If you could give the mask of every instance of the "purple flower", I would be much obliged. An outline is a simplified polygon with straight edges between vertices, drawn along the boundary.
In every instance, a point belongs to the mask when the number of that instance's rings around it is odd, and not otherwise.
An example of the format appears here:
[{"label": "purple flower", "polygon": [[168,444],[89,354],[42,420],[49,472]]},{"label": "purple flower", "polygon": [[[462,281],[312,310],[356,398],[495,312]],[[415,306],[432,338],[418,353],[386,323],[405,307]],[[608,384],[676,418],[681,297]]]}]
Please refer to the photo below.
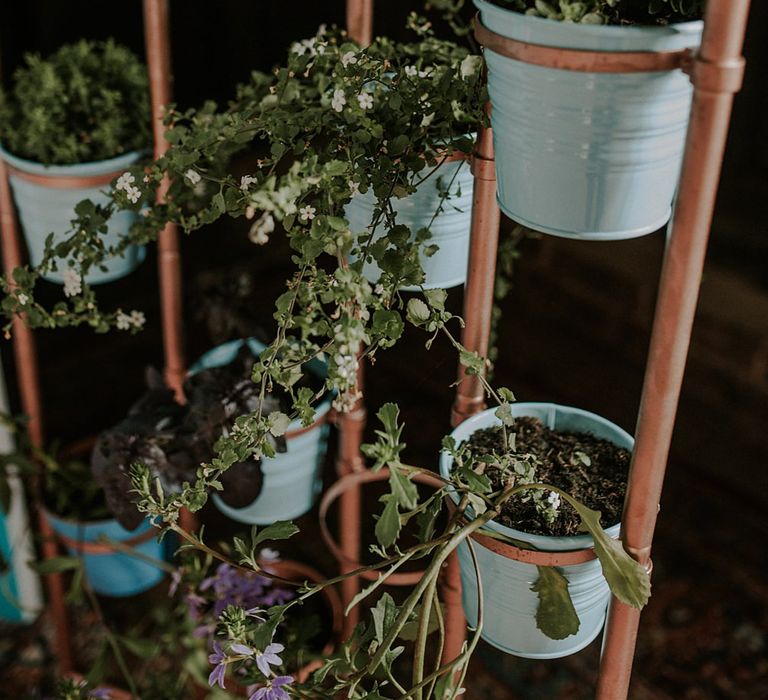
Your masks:
[{"label": "purple flower", "polygon": [[255,650],[243,644],[236,643],[231,646],[231,651],[241,655],[250,656],[254,655]]},{"label": "purple flower", "polygon": [[292,676],[278,676],[268,682],[249,696],[248,700],[290,700],[290,696],[284,686],[288,686],[294,680]]},{"label": "purple flower", "polygon": [[110,689],[106,688],[97,688],[92,690],[88,693],[88,697],[103,700],[110,700],[112,696]]},{"label": "purple flower", "polygon": [[225,687],[224,679],[226,671],[227,660],[218,642],[213,642],[213,653],[209,655],[208,659],[210,664],[215,664],[213,671],[209,674],[208,682],[211,687],[218,683],[223,690]]},{"label": "purple flower", "polygon": [[277,655],[284,650],[284,645],[277,643],[270,643],[263,652],[256,652],[255,658],[256,664],[260,671],[268,678],[271,672],[270,665],[278,665],[282,664],[282,659]]}]

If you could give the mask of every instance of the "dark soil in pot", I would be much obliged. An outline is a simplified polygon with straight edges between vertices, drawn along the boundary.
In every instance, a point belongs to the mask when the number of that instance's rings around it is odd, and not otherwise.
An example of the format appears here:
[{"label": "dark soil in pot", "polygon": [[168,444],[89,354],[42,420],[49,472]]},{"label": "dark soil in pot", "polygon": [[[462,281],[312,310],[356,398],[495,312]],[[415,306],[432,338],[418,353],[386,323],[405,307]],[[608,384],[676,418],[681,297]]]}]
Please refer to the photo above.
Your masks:
[{"label": "dark soil in pot", "polygon": [[[539,419],[531,417],[518,417],[508,432],[510,444],[514,446],[513,454],[521,456],[533,454],[538,458],[537,482],[556,486],[590,508],[601,512],[601,525],[608,527],[619,522],[623,505],[631,452],[608,441],[587,433],[551,431]],[[556,521],[549,526],[538,513],[532,500],[523,501],[521,497],[512,497],[505,505],[496,522],[514,529],[537,535],[568,536],[581,534],[579,517],[574,509],[563,500]],[[503,454],[505,450],[501,426],[475,431],[468,441],[471,455]],[[485,471],[496,491],[502,488],[502,472],[491,468]]]}]

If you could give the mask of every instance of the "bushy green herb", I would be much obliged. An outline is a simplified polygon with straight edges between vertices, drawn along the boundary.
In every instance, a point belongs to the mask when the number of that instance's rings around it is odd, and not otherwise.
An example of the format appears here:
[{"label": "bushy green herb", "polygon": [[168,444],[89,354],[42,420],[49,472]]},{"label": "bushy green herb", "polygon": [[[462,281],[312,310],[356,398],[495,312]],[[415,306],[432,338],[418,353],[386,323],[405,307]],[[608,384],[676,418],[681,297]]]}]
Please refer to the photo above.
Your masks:
[{"label": "bushy green herb", "polygon": [[24,65],[14,73],[12,89],[0,91],[0,138],[5,148],[15,155],[46,164],[71,164],[102,160],[147,147],[150,141],[150,107],[146,68],[130,50],[111,41],[95,42],[82,40],[74,44],[63,46],[46,59],[36,54],[26,54]]}]

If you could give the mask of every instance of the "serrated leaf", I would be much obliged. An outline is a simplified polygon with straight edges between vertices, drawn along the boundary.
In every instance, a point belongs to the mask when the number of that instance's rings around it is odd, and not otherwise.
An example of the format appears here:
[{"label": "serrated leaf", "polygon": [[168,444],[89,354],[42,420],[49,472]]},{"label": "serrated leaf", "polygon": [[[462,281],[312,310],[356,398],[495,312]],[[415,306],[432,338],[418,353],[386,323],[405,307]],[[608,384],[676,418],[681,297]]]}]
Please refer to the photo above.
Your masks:
[{"label": "serrated leaf", "polygon": [[385,403],[379,410],[376,415],[383,425],[387,434],[399,439],[400,429],[398,426],[399,408],[397,404],[391,403]]},{"label": "serrated leaf", "polygon": [[399,534],[401,527],[401,523],[398,511],[397,501],[389,495],[382,498],[386,500],[385,508],[378,519],[375,528],[375,534],[378,541],[385,549],[394,544]]},{"label": "serrated leaf", "polygon": [[276,521],[259,532],[254,534],[252,538],[252,547],[254,548],[265,541],[284,540],[289,538],[299,532],[299,528],[292,522],[288,521]]},{"label": "serrated leaf", "polygon": [[580,621],[574,607],[568,588],[568,581],[560,571],[554,567],[544,566],[537,566],[539,576],[529,589],[537,594],[539,601],[536,614],[537,627],[549,638],[557,640],[564,639],[578,632],[580,625]]},{"label": "serrated leaf", "polygon": [[396,464],[390,467],[389,482],[392,494],[397,503],[406,509],[412,509],[416,507],[418,499],[418,492],[414,483],[403,474],[400,471]]},{"label": "serrated leaf", "polygon": [[377,602],[375,607],[371,608],[371,613],[374,624],[375,638],[379,643],[383,642],[386,635],[397,616],[397,607],[393,599],[389,593],[384,593]]},{"label": "serrated leaf", "polygon": [[639,609],[647,603],[651,590],[650,578],[646,570],[625,551],[621,542],[610,537],[600,525],[600,512],[589,508],[567,494],[560,492],[561,496],[571,504],[580,516],[582,524],[593,537],[595,552],[602,566],[604,575],[614,596],[623,603]]}]

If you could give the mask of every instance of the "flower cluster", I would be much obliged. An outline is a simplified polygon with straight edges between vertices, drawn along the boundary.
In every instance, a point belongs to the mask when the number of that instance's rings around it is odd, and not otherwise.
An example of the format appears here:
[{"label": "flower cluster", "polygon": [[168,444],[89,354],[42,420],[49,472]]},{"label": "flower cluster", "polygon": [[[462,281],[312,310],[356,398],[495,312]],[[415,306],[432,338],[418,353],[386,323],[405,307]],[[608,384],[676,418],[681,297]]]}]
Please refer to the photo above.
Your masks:
[{"label": "flower cluster", "polygon": [[117,180],[115,184],[115,190],[124,192],[126,197],[132,204],[136,204],[140,199],[142,194],[140,189],[132,184],[137,180],[131,172],[124,172]]},{"label": "flower cluster", "polygon": [[138,330],[142,328],[146,321],[145,313],[134,309],[129,315],[118,309],[117,313],[116,326],[117,330]]}]

